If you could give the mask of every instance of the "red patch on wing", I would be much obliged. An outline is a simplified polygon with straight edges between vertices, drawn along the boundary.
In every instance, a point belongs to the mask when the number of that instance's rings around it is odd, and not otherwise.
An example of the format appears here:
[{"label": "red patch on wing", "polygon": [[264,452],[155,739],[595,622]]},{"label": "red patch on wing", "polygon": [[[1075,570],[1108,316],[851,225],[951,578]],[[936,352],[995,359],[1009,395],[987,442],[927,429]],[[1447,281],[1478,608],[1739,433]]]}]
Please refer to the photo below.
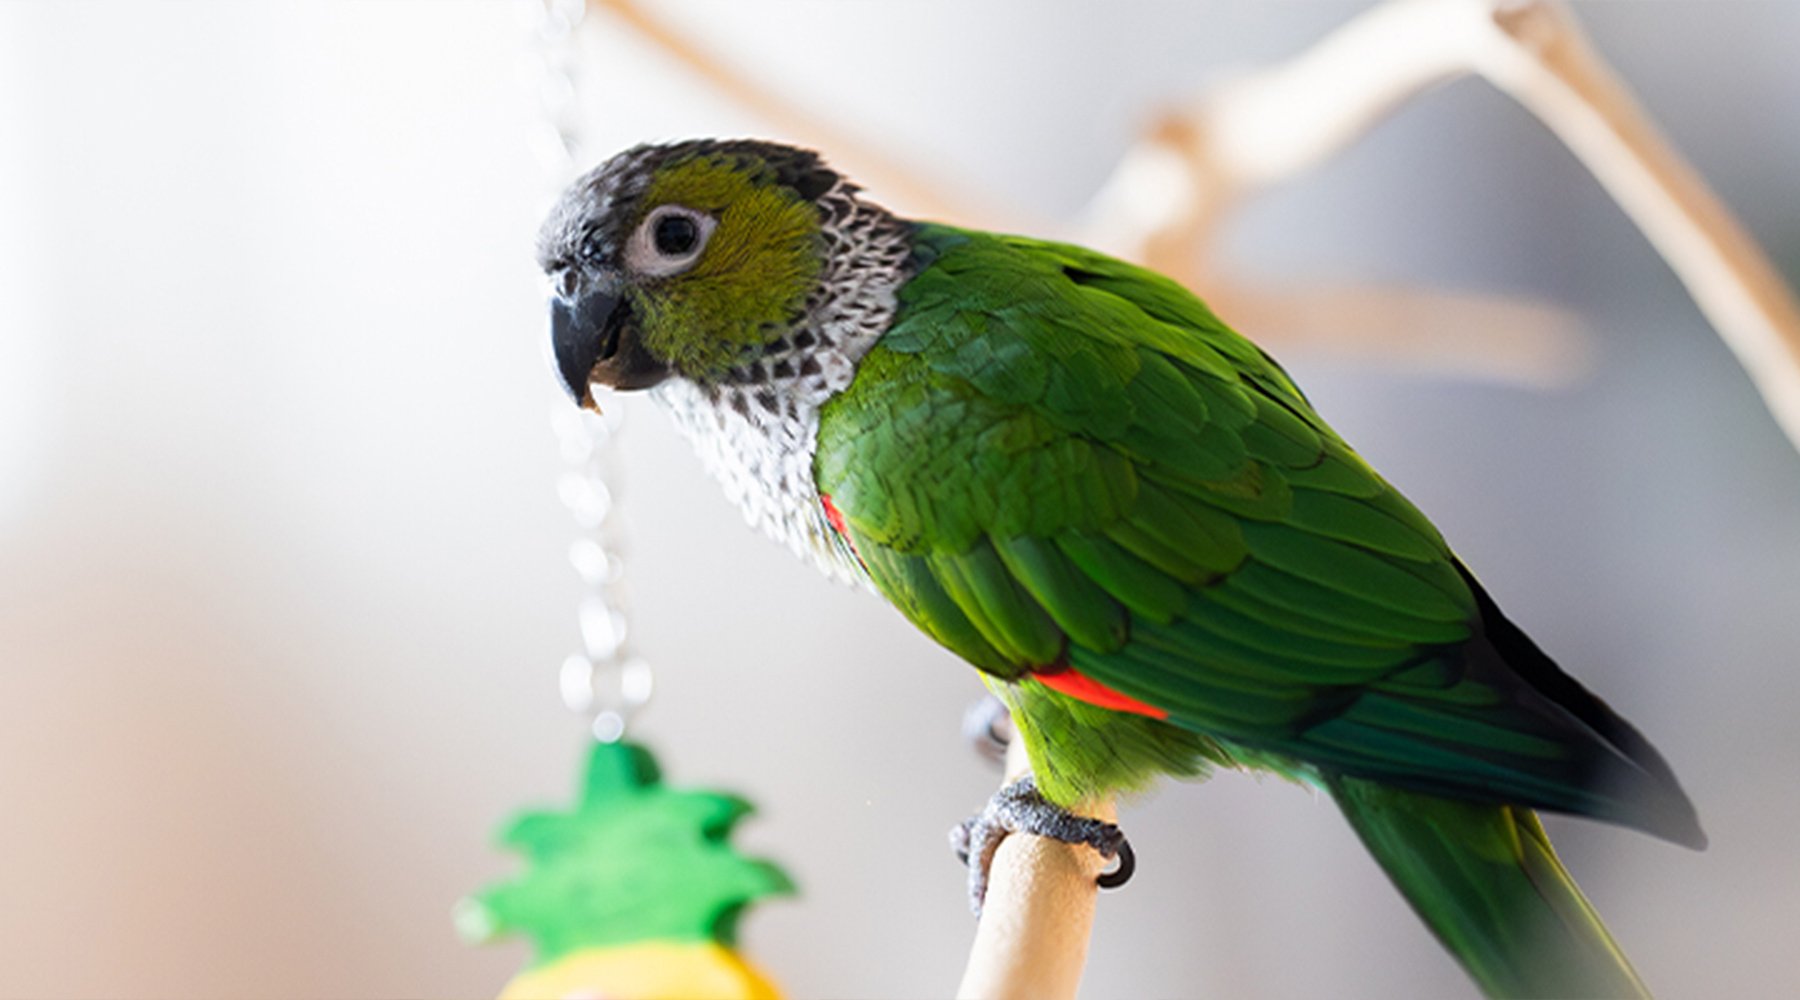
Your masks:
[{"label": "red patch on wing", "polygon": [[847,540],[849,539],[843,516],[835,506],[829,494],[820,494],[820,501],[827,519],[836,532]]},{"label": "red patch on wing", "polygon": [[830,495],[821,493],[820,501],[827,520],[830,525],[849,547],[860,563],[863,559],[856,547],[854,540],[848,533],[843,515],[834,504]]},{"label": "red patch on wing", "polygon": [[1169,712],[1130,697],[1089,678],[1071,669],[1065,669],[1051,673],[1041,673],[1033,675],[1035,679],[1046,686],[1063,694],[1089,704],[1104,708],[1138,714],[1157,719],[1167,719]]}]

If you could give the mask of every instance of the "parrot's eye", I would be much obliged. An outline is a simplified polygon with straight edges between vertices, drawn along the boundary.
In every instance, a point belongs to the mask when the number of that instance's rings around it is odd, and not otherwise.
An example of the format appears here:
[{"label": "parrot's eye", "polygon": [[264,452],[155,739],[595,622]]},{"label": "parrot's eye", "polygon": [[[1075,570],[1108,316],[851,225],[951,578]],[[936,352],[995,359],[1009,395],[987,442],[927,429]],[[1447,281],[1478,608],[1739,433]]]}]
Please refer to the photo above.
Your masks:
[{"label": "parrot's eye", "polygon": [[697,261],[717,223],[711,215],[684,206],[671,204],[659,206],[648,214],[631,237],[625,251],[625,262],[631,270],[652,277],[670,276],[685,270]]},{"label": "parrot's eye", "polygon": [[699,227],[690,217],[671,213],[665,215],[658,221],[654,234],[654,244],[660,254],[670,257],[678,257],[689,253],[698,241]]}]

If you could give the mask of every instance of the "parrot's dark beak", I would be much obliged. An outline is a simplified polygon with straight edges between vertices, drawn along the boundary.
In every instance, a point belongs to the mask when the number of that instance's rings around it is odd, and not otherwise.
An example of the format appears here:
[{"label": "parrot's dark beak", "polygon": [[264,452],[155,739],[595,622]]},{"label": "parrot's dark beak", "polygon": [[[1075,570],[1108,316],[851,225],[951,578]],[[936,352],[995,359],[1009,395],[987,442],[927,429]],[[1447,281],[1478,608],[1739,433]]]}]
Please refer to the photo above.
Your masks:
[{"label": "parrot's dark beak", "polygon": [[623,390],[644,389],[662,382],[670,373],[669,366],[646,351],[631,319],[629,306],[615,293],[589,289],[568,297],[558,295],[551,302],[552,346],[556,364],[564,386],[574,401],[584,408],[597,410],[590,385],[597,383]]}]

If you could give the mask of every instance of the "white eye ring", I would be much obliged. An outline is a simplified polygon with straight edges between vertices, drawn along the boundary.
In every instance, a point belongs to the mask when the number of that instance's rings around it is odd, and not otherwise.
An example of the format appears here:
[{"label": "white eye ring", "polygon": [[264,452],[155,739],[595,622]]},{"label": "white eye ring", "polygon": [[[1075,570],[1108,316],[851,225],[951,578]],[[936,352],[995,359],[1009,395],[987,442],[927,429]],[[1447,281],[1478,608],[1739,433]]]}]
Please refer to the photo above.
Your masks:
[{"label": "white eye ring", "polygon": [[710,215],[682,205],[666,204],[653,209],[628,239],[624,251],[624,262],[630,270],[648,277],[665,277],[683,272],[697,262],[717,224],[717,220]]}]

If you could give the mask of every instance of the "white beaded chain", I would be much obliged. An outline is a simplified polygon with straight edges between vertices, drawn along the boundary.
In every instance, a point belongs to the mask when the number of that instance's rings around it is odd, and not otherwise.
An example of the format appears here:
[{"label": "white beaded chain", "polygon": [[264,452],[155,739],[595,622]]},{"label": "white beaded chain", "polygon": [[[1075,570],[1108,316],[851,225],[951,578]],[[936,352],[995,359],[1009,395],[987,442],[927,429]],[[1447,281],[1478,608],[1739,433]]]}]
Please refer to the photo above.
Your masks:
[{"label": "white beaded chain", "polygon": [[[559,681],[564,703],[588,719],[593,737],[605,743],[622,739],[628,724],[651,697],[653,681],[650,665],[631,650],[621,558],[624,541],[616,506],[620,478],[615,446],[622,422],[616,406],[602,416],[576,408],[558,393],[551,418],[566,470],[559,479],[559,496],[572,514],[580,532],[568,555],[586,588],[578,614],[582,649],[563,660]],[[579,58],[577,28],[585,12],[584,0],[517,0],[526,17],[531,44],[529,77],[537,91],[541,112],[530,139],[556,193],[573,178],[581,165],[581,126],[577,76]]]}]

